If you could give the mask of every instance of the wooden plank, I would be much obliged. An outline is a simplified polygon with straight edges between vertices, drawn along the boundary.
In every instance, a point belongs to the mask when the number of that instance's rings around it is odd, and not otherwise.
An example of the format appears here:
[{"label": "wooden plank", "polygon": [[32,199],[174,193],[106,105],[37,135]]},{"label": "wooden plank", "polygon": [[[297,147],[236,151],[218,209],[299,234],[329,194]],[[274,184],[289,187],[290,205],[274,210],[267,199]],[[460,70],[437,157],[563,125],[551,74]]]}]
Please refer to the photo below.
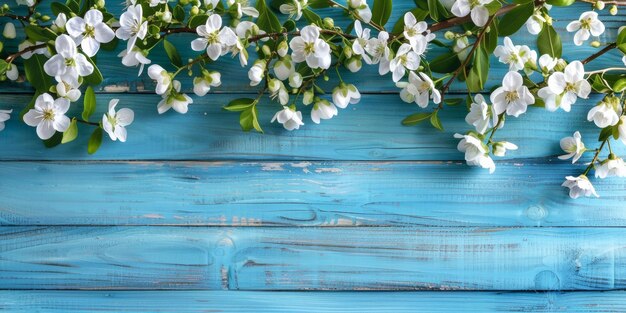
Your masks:
[{"label": "wooden plank", "polygon": [[458,163],[373,163],[369,162],[221,163],[49,163],[2,163],[0,179],[0,225],[188,225],[221,226],[415,226],[424,225],[447,226],[626,226],[624,203],[626,196],[626,182],[618,178],[603,180],[595,184],[601,199],[570,199],[565,188],[560,186],[565,176],[583,170],[567,164],[499,164],[495,174]]},{"label": "wooden plank", "polygon": [[0,289],[197,289],[278,290],[578,290],[609,290],[626,288],[626,228],[513,228],[425,227],[294,228],[286,227],[273,228],[137,227],[18,227],[2,226],[0,230],[1,260]]},{"label": "wooden plank", "polygon": [[373,312],[461,312],[574,312],[626,312],[625,291],[594,292],[465,292],[371,292],[365,293],[351,292],[246,292],[210,291],[34,291],[0,291],[0,308],[9,312],[120,312],[138,313],[143,312],[243,312],[252,311],[261,313],[268,312],[344,312],[348,313]]},{"label": "wooden plank", "polygon": [[[79,124],[79,137],[75,142],[47,150],[35,134],[35,129],[18,120],[17,113],[28,100],[27,95],[6,95],[3,108],[14,108],[13,119],[8,121],[5,130],[0,133],[1,146],[0,160],[127,160],[131,159],[176,160],[329,160],[463,160],[464,156],[456,148],[458,140],[453,137],[453,133],[470,131],[470,126],[464,120],[467,111],[463,106],[449,107],[440,113],[445,128],[444,132],[436,131],[427,121],[416,127],[407,127],[400,124],[403,118],[419,110],[417,106],[402,102],[397,95],[369,95],[358,104],[341,111],[339,116],[317,125],[310,121],[308,108],[303,109],[306,125],[297,131],[289,132],[276,123],[269,123],[278,106],[265,102],[260,104],[260,119],[266,134],[242,132],[238,122],[238,114],[222,110],[221,105],[240,96],[233,95],[213,95],[210,100],[191,105],[189,113],[185,115],[170,112],[159,116],[155,107],[161,97],[154,95],[99,95],[97,116],[103,114],[111,98],[120,98],[119,107],[132,107],[135,111],[135,122],[128,127],[128,139],[127,143],[111,142],[107,137],[96,155],[87,154],[87,142],[93,126]],[[560,139],[580,129],[587,146],[594,149],[599,130],[593,123],[586,121],[587,110],[601,98],[597,95],[586,101],[579,101],[570,112],[549,112],[540,108],[531,108],[528,113],[517,119],[510,117],[495,138],[516,143],[521,149],[508,152],[506,159],[537,158],[562,154],[559,144]],[[82,105],[74,105],[70,114],[80,115]],[[623,144],[613,145],[620,151],[625,151]]]},{"label": "wooden plank", "polygon": [[[100,52],[98,59],[99,68],[106,79],[102,85],[100,91],[105,92],[148,92],[154,90],[154,84],[147,74],[137,77],[138,69],[124,67],[117,55],[123,48],[121,44],[115,52]],[[564,29],[568,23],[579,16],[583,12],[589,10],[590,3],[576,3],[569,7],[560,7],[550,11],[554,20],[554,25],[561,36],[564,44],[564,59],[569,60],[582,59],[599,50],[586,44],[581,46],[573,46],[573,33],[569,33]],[[213,90],[221,92],[256,92],[259,88],[249,86],[249,82],[246,69],[240,67],[238,59],[232,59],[228,55],[208,68],[215,70],[229,74],[224,76],[223,85]],[[364,69],[357,74],[347,73],[342,74],[343,79],[349,82],[358,82],[358,87],[364,92],[399,92],[390,76],[379,77],[376,66],[368,66],[364,63]],[[605,10],[601,17],[606,27],[605,33],[599,37],[599,41],[607,43],[614,41],[617,35],[617,29],[622,26],[626,15],[625,10],[619,10],[618,14],[614,16],[608,15]],[[489,90],[494,86],[500,84],[502,77],[508,72],[508,66],[498,63],[497,58],[491,58],[492,66],[488,83],[484,90]],[[616,50],[587,65],[589,70],[620,65],[622,55]],[[406,11],[415,7],[414,3],[410,1],[396,1],[388,27],[392,28],[394,24]],[[528,33],[524,27],[513,38],[515,44],[525,44],[535,48],[536,37]],[[189,47],[191,41],[196,37],[192,34],[182,34],[169,38],[177,47]],[[30,87],[18,84],[9,84],[3,83],[0,93],[21,92],[32,92]],[[322,10],[322,16],[334,18],[336,22],[345,24],[348,20],[340,10]],[[160,52],[162,47],[157,47],[157,53],[153,53],[150,57],[154,63],[169,67],[169,61],[164,53]],[[108,10],[117,14],[121,11],[121,3],[107,2]],[[190,49],[180,49],[183,60],[198,55]],[[339,81],[331,74],[332,78],[329,83],[320,82],[329,92]],[[7,42],[5,51],[12,51],[19,42],[20,38]],[[439,47],[432,47],[428,55],[430,59],[444,51]],[[183,79],[183,89],[192,94],[191,79]],[[456,83],[452,86],[451,91],[465,91],[464,83]],[[542,80],[537,73],[533,79]],[[439,38],[443,40],[443,32],[439,32]],[[255,52],[250,50],[251,57],[255,56]]]}]

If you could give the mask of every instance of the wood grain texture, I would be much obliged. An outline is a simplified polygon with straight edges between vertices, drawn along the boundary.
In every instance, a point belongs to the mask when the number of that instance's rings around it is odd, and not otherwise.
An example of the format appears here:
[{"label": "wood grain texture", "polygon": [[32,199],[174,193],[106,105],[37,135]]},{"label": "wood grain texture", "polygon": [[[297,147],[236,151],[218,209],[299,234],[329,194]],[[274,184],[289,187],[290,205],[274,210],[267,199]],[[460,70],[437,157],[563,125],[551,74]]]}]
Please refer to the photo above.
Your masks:
[{"label": "wood grain texture", "polygon": [[[35,129],[18,120],[17,113],[29,97],[24,95],[8,95],[4,97],[4,107],[14,109],[13,119],[8,121],[6,129],[0,133],[3,147],[0,151],[0,160],[234,160],[463,160],[465,156],[456,149],[458,140],[452,137],[455,132],[464,133],[472,128],[463,120],[468,111],[462,106],[450,107],[439,113],[446,131],[437,131],[427,121],[415,127],[405,127],[400,122],[405,116],[421,110],[415,105],[402,102],[397,95],[368,95],[359,103],[341,111],[337,117],[317,125],[310,121],[308,108],[304,108],[305,124],[300,130],[288,132],[279,124],[269,122],[279,106],[265,101],[260,104],[260,119],[266,134],[242,132],[238,122],[238,114],[222,110],[222,104],[241,96],[231,95],[211,95],[203,102],[191,105],[189,113],[185,115],[170,112],[159,116],[155,107],[161,97],[154,95],[98,95],[98,111],[95,120],[104,113],[111,98],[120,98],[119,107],[132,107],[135,111],[135,122],[127,127],[129,140],[125,143],[111,141],[106,137],[100,150],[94,155],[87,154],[87,143],[93,127],[79,124],[79,138],[72,143],[48,149],[38,140]],[[542,108],[529,108],[529,112],[517,118],[509,117],[504,128],[498,132],[495,139],[511,141],[521,148],[516,151],[509,151],[504,159],[551,158],[563,153],[559,145],[560,139],[579,129],[588,148],[595,148],[599,129],[591,122],[586,121],[587,111],[602,98],[596,94],[588,100],[579,100],[573,107],[572,112],[549,112]],[[77,104],[71,110],[71,114],[80,115],[83,105]],[[626,152],[623,144],[616,144],[616,152]]]},{"label": "wood grain texture", "polygon": [[[137,77],[138,69],[124,67],[117,55],[124,48],[121,44],[116,51],[100,52],[98,56],[98,65],[106,80],[100,87],[100,92],[153,92],[154,84],[145,72],[141,77]],[[561,36],[564,44],[563,57],[567,60],[583,59],[599,50],[586,44],[579,46],[573,46],[573,33],[569,33],[564,29],[570,21],[578,18],[583,11],[589,10],[591,5],[587,3],[576,3],[572,6],[555,8],[551,13],[554,20],[554,25]],[[241,67],[238,60],[227,55],[215,63],[210,65],[209,69],[219,71],[224,74],[223,84],[213,91],[230,93],[249,92],[256,92],[259,88],[249,86],[246,68]],[[378,74],[377,67],[364,65],[363,70],[356,74],[344,70],[342,76],[347,82],[355,82],[362,92],[399,92],[389,75],[382,77]],[[612,16],[604,11],[601,18],[606,27],[605,33],[597,39],[604,43],[613,42],[617,35],[617,29],[625,24],[626,10],[619,10],[618,15]],[[190,48],[190,43],[196,36],[191,34],[181,34],[167,38],[178,47],[183,60],[197,56]],[[489,90],[494,86],[499,85],[503,76],[508,72],[508,66],[497,62],[497,58],[491,58],[491,69],[485,90]],[[587,65],[587,70],[622,65],[621,54],[616,50]],[[387,27],[392,28],[394,23],[408,10],[415,8],[414,1],[394,1],[393,11]],[[515,44],[524,44],[535,48],[536,36],[530,35],[524,27],[512,37]],[[162,47],[158,46],[150,56],[153,63],[172,69],[166,55],[162,51]],[[339,9],[320,10],[322,17],[332,17],[339,25],[346,24],[348,20]],[[32,92],[30,87],[19,84],[8,85],[4,83],[0,93]],[[119,15],[121,11],[120,1],[108,1],[107,6],[109,11]],[[331,72],[331,81],[327,83],[319,82],[328,92],[339,82]],[[427,56],[432,59],[443,51],[441,47],[432,47]],[[183,89],[192,94],[192,83],[190,79],[183,79]],[[464,83],[458,82],[452,86],[451,91],[466,91]],[[15,49],[21,38],[7,42],[7,49]],[[443,40],[443,32],[438,32],[438,39]],[[257,55],[251,48],[250,53],[251,57]],[[533,79],[542,80],[536,73]],[[193,97],[197,100],[203,98]]]},{"label": "wood grain texture", "polygon": [[447,226],[626,226],[624,203],[626,196],[626,182],[618,178],[603,180],[595,184],[601,199],[569,199],[566,189],[560,186],[565,176],[583,170],[567,164],[499,164],[497,173],[490,175],[487,171],[458,163],[304,162],[225,163],[169,162],[142,163],[138,162],[71,164],[17,162],[3,164],[0,179],[0,225],[198,225],[221,226],[409,226],[424,225]]},{"label": "wood grain texture", "polygon": [[128,312],[132,313],[165,312],[189,313],[194,312],[296,312],[300,313],[309,312],[323,313],[338,312],[352,313],[373,312],[495,312],[506,313],[533,312],[626,312],[625,291],[597,292],[526,292],[374,292],[361,293],[355,292],[239,292],[217,291],[133,291],[127,292],[103,291],[0,291],[0,309],[12,312],[72,313],[87,312]]},{"label": "wood grain texture", "polygon": [[429,227],[289,228],[120,227],[5,227],[0,228],[1,260],[0,289],[206,289],[253,290],[606,290],[626,288],[626,228],[509,228]]}]

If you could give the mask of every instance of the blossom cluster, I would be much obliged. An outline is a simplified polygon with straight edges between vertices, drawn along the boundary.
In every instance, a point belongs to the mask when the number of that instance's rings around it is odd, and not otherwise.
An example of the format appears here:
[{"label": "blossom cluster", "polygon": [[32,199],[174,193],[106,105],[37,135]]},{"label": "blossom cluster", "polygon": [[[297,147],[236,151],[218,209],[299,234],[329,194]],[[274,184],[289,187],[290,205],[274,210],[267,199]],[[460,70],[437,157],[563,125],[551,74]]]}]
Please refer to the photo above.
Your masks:
[{"label": "blossom cluster", "polygon": [[[77,137],[77,122],[95,127],[87,151],[97,150],[104,132],[113,140],[127,141],[127,128],[134,120],[133,110],[126,108],[116,110],[118,99],[112,99],[101,119],[90,120],[97,103],[95,87],[103,81],[95,56],[102,50],[112,50],[121,42],[120,62],[127,67],[136,67],[138,75],[146,75],[155,82],[155,93],[162,98],[155,106],[159,115],[167,112],[188,113],[195,97],[206,96],[222,85],[222,75],[214,64],[227,57],[236,58],[247,73],[250,87],[259,88],[257,98],[238,98],[223,106],[226,110],[239,113],[242,130],[263,131],[256,110],[264,96],[277,105],[272,121],[291,131],[303,127],[308,117],[315,124],[339,116],[340,110],[359,103],[363,96],[355,82],[343,81],[342,72],[360,72],[364,65],[373,66],[396,86],[401,101],[414,104],[421,112],[408,116],[402,123],[412,125],[428,119],[436,129],[444,130],[439,115],[444,106],[462,103],[463,99],[449,99],[449,91],[455,82],[464,81],[467,88],[467,122],[472,130],[454,135],[467,164],[495,171],[494,157],[502,157],[519,146],[504,140],[496,140],[495,132],[504,127],[506,118],[520,118],[531,107],[542,107],[551,112],[561,110],[568,113],[579,99],[587,99],[593,90],[607,95],[589,111],[587,118],[601,128],[599,149],[586,149],[579,132],[560,141],[566,157],[578,161],[585,152],[592,151],[595,155],[582,175],[568,177],[563,185],[569,188],[571,197],[597,195],[586,175],[594,168],[597,177],[625,176],[624,161],[611,151],[610,139],[626,141],[626,123],[623,94],[626,82],[604,74],[616,68],[586,73],[585,64],[613,48],[626,54],[626,31],[619,30],[614,43],[608,43],[590,59],[568,60],[562,58],[561,41],[550,15],[552,9],[573,4],[568,0],[517,1],[510,4],[493,0],[415,1],[415,8],[403,14],[392,29],[387,27],[392,0],[348,0],[342,3],[332,0],[257,0],[254,7],[245,0],[128,0],[122,13],[117,17],[106,10],[105,1],[71,0],[53,6],[54,19],[38,13],[36,0],[17,0],[17,4],[28,7],[25,15],[16,14],[8,5],[0,7],[0,18],[5,18],[3,36],[8,40],[16,39],[16,22],[22,23],[26,34],[17,51],[0,60],[0,76],[11,81],[27,79],[37,92],[22,118],[25,123],[36,128],[36,133],[42,140],[66,143]],[[600,0],[591,4],[592,8],[566,25],[576,46],[604,34],[606,30],[599,13],[606,7]],[[498,87],[486,94],[491,54],[508,70]],[[197,56],[184,61],[170,38],[182,32],[194,36],[186,45]],[[520,30],[537,36],[537,49],[515,44],[511,36]],[[318,15],[317,9],[336,9],[345,13],[347,23]],[[169,64],[154,64],[150,57],[155,48],[168,56]],[[82,99],[82,116],[68,116],[70,108]],[[0,113],[0,131],[14,111],[3,109]],[[186,91],[183,73],[191,77],[193,96]],[[606,160],[600,157],[605,146],[610,150]],[[598,48],[604,44],[594,39],[589,45]],[[617,8],[613,5],[608,12],[614,15]],[[327,88],[331,76],[337,80]]]}]

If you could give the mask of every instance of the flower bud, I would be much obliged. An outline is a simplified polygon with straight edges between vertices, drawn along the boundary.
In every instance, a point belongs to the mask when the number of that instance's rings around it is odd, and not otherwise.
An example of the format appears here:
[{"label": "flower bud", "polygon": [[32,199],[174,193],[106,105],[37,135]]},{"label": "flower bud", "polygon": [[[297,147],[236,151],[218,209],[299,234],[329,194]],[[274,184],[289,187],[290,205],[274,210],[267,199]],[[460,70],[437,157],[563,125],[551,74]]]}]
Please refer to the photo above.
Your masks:
[{"label": "flower bud", "polygon": [[323,20],[323,26],[326,28],[334,28],[334,21],[333,19],[329,17],[325,17]]},{"label": "flower bud", "polygon": [[105,8],[105,1],[103,0],[98,0],[95,5],[96,5],[97,8]]},{"label": "flower bud", "polygon": [[599,10],[603,10],[605,7],[605,3],[602,1],[597,1],[594,5],[595,8]]},{"label": "flower bud", "polygon": [[446,31],[444,35],[444,38],[448,40],[451,40],[455,38],[455,34],[454,33],[450,31]]},{"label": "flower bud", "polygon": [[271,78],[268,83],[268,88],[270,92],[278,92],[281,86],[281,82],[277,79]]},{"label": "flower bud", "polygon": [[311,87],[311,89],[305,90],[303,94],[303,103],[304,105],[308,105],[312,103],[314,99],[314,91]]},{"label": "flower bud", "polygon": [[346,58],[350,58],[352,57],[353,51],[351,47],[349,46],[345,46],[343,50],[343,53]]},{"label": "flower bud", "polygon": [[359,71],[361,69],[362,65],[361,59],[356,57],[355,57],[348,59],[346,66],[350,71],[354,73]]},{"label": "flower bud", "polygon": [[518,148],[517,146],[509,142],[503,141],[499,142],[497,142],[493,144],[492,149],[494,155],[497,156],[501,157],[505,156],[507,150],[517,150]]},{"label": "flower bud", "polygon": [[5,3],[5,4],[2,5],[2,9],[4,10],[8,10],[9,9],[9,5]]},{"label": "flower bud", "polygon": [[465,33],[466,36],[471,36],[472,34],[473,33],[469,30],[468,29]]},{"label": "flower bud", "polygon": [[166,23],[170,23],[172,19],[172,14],[169,10],[162,13],[161,20]]},{"label": "flower bud", "polygon": [[592,47],[597,48],[600,46],[600,42],[598,41],[592,41],[590,44]]},{"label": "flower bud", "polygon": [[265,57],[269,57],[271,54],[271,50],[269,46],[268,45],[264,45],[262,48],[262,51],[265,56]]},{"label": "flower bud", "polygon": [[9,64],[9,65],[6,72],[6,77],[12,81],[14,81],[18,79],[19,75],[18,69],[16,65],[12,64]]},{"label": "flower bud", "polygon": [[199,9],[198,6],[193,6],[190,11],[190,13],[193,17],[193,15],[197,15],[199,13]]},{"label": "flower bud", "polygon": [[565,60],[561,59],[560,58],[557,62],[556,66],[554,68],[555,71],[563,71],[567,65],[567,62]]},{"label": "flower bud", "polygon": [[303,82],[303,78],[301,74],[297,72],[292,72],[289,77],[289,85],[293,88],[298,88],[301,86]]},{"label": "flower bud", "polygon": [[8,39],[12,39],[16,38],[16,30],[15,25],[11,22],[7,22],[4,27],[3,34],[4,37]]},{"label": "flower bud", "polygon": [[288,45],[286,41],[281,41],[278,46],[277,52],[280,57],[284,57],[288,52]]},{"label": "flower bud", "polygon": [[612,5],[612,6],[609,11],[610,14],[612,15],[616,15],[618,13],[618,9],[616,5]]},{"label": "flower bud", "polygon": [[46,22],[50,20],[51,19],[50,16],[46,15],[43,15],[40,19],[42,20],[40,21]]}]

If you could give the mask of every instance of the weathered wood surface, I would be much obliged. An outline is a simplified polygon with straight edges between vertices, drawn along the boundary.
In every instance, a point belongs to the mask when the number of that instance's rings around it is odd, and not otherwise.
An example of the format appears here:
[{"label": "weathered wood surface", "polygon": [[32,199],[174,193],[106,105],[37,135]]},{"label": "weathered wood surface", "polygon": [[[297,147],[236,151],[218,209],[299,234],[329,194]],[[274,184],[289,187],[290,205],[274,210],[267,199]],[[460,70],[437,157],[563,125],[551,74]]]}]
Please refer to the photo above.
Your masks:
[{"label": "weathered wood surface", "polygon": [[4,162],[0,179],[0,225],[187,225],[242,226],[413,226],[425,225],[446,226],[626,226],[626,183],[620,178],[602,180],[596,187],[603,198],[571,200],[560,185],[565,176],[581,169],[567,164],[517,164],[513,163],[499,164],[495,174],[457,162],[424,163],[420,162],[272,162],[250,163],[228,162],[171,162],[63,163]]},{"label": "weathered wood surface", "polygon": [[626,228],[543,228],[397,227],[322,228],[260,227],[82,227],[63,226],[59,227],[0,227],[1,260],[0,289],[211,289],[248,290],[606,290],[626,288]]},{"label": "weathered wood surface", "polygon": [[533,312],[626,312],[626,293],[622,291],[598,292],[514,292],[402,292],[398,293],[386,292],[369,292],[365,293],[351,292],[235,292],[213,291],[186,291],[166,292],[142,291],[0,291],[0,309],[12,312],[68,312],[72,313],[85,312],[130,312],[134,313],[171,312],[187,313],[194,312],[301,312],[329,313],[334,312],[359,313],[364,312],[496,312],[506,313]]},{"label": "weathered wood surface", "polygon": [[[145,72],[141,77],[137,77],[138,69],[124,67],[117,55],[124,48],[121,44],[116,51],[102,52],[98,55],[98,65],[105,78],[105,82],[100,87],[102,92],[152,92],[154,85],[152,81]],[[564,45],[563,56],[566,60],[582,59],[599,50],[588,45],[573,46],[573,33],[569,33],[564,29],[569,21],[579,17],[580,13],[590,9],[591,4],[585,3],[577,3],[569,7],[560,7],[552,10],[554,25],[561,36]],[[213,89],[218,92],[236,93],[243,92],[256,92],[259,88],[249,86],[249,81],[247,75],[248,68],[242,68],[238,60],[225,56],[208,68],[224,73],[223,85]],[[345,72],[342,76],[347,82],[358,82],[358,86],[362,92],[399,92],[390,76],[380,77],[375,66],[368,66],[364,64],[363,70],[356,74]],[[606,27],[605,33],[598,38],[600,42],[607,43],[614,41],[617,35],[617,29],[623,25],[626,18],[626,10],[622,9],[614,16],[603,14],[602,19]],[[192,34],[181,34],[167,39],[179,47],[183,61],[198,55],[190,49],[185,49],[196,36]],[[502,77],[508,72],[508,66],[498,62],[496,58],[491,58],[491,68],[486,90],[500,84]],[[407,11],[415,7],[414,2],[409,0],[394,1],[394,8],[387,27],[392,28],[395,22]],[[598,69],[607,64],[615,66],[621,63],[621,53],[614,51],[603,56],[601,60],[594,61],[587,66],[588,69]],[[524,26],[519,32],[512,37],[515,44],[524,44],[535,48],[536,42],[536,36],[530,35]],[[340,10],[334,9],[322,10],[322,15],[334,18],[338,24],[348,21]],[[8,86],[4,83],[0,92],[31,92],[31,88],[22,84],[15,84]],[[169,67],[169,61],[164,53],[154,53],[149,56],[153,63]],[[109,11],[120,14],[122,1],[108,1],[107,6]],[[187,92],[192,93],[191,79],[183,79],[183,87]],[[320,83],[329,91],[336,85],[337,81],[334,77],[329,83]],[[440,53],[443,48],[433,47],[427,57],[432,58]],[[453,84],[452,91],[462,91],[466,89],[463,82]],[[19,43],[20,37],[7,43],[7,49],[13,49]],[[195,100],[213,103],[209,96],[202,98],[194,97]],[[443,40],[443,32],[439,32],[439,39]],[[536,73],[534,79],[542,80]],[[255,53],[251,50],[250,55],[254,57]],[[159,45],[155,50],[162,49]]]},{"label": "weathered wood surface", "polygon": [[[269,123],[273,115],[280,107],[274,103],[263,102],[260,106],[260,120],[265,130],[264,134],[242,132],[238,122],[239,115],[222,109],[222,104],[241,96],[231,95],[211,95],[215,102],[192,104],[188,114],[182,115],[172,112],[159,116],[155,107],[161,97],[154,95],[116,95],[99,95],[98,117],[105,112],[110,98],[120,98],[119,107],[132,107],[135,111],[136,121],[128,127],[128,139],[127,143],[113,142],[106,138],[96,155],[89,155],[86,148],[93,126],[79,125],[79,138],[74,142],[47,150],[38,138],[34,128],[27,126],[16,118],[8,121],[6,129],[0,133],[2,144],[0,160],[231,160],[463,160],[464,156],[457,149],[457,139],[453,138],[454,132],[464,133],[472,128],[463,120],[467,112],[463,106],[449,107],[440,113],[445,132],[436,131],[427,121],[415,127],[401,126],[401,120],[408,115],[419,111],[418,105],[403,103],[397,95],[367,95],[357,104],[340,111],[338,116],[319,125],[309,120],[309,108],[303,109],[306,124],[299,131],[287,132],[281,125]],[[579,100],[570,112],[549,112],[542,108],[530,108],[528,112],[518,118],[508,117],[504,128],[494,138],[513,142],[521,148],[516,151],[509,151],[504,159],[551,158],[563,153],[559,145],[560,139],[580,129],[587,146],[595,149],[599,131],[593,123],[586,120],[587,111],[601,98],[595,94],[588,100]],[[6,95],[3,106],[18,112],[30,96],[22,95]],[[82,105],[73,106],[71,113],[80,115]],[[617,151],[626,151],[623,145],[614,145]]]}]

